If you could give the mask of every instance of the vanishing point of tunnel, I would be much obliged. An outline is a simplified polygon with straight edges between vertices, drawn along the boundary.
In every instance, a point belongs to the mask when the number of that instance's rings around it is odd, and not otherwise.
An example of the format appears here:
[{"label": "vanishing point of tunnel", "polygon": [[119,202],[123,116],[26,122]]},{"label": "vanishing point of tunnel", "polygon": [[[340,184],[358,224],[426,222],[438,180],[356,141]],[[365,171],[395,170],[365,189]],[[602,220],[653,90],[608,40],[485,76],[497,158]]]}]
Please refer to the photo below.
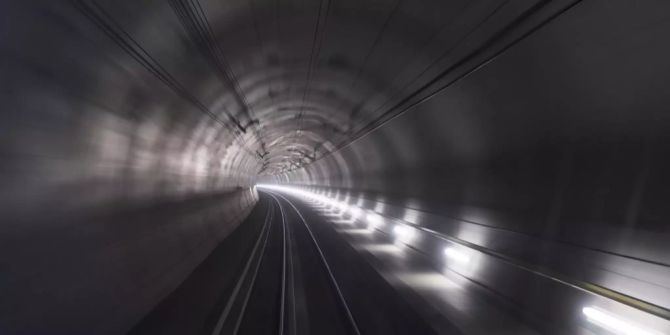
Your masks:
[{"label": "vanishing point of tunnel", "polygon": [[659,0],[0,0],[0,335],[138,335],[305,334],[670,335],[670,1]]}]

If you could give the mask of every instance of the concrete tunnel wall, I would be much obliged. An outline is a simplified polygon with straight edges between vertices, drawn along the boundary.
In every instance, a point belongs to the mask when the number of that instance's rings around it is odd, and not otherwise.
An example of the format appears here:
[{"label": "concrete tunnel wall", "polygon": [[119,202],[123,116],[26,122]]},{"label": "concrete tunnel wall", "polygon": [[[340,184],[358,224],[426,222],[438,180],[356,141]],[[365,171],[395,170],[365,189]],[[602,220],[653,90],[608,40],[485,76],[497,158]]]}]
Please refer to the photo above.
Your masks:
[{"label": "concrete tunnel wall", "polygon": [[[258,181],[286,183],[364,197],[371,206],[383,201],[387,214],[402,217],[407,208],[421,211],[420,218],[456,234],[470,223],[524,233],[531,237],[519,240],[484,233],[500,250],[525,257],[541,248],[563,251],[565,241],[579,246],[577,251],[600,250],[615,258],[593,260],[606,267],[634,265],[630,281],[599,279],[667,307],[668,207],[668,107],[667,83],[670,49],[665,40],[670,9],[665,1],[420,1],[283,1],[199,1],[212,29],[211,35],[197,29],[186,14],[198,11],[186,1],[75,1],[62,4],[50,1],[7,2],[0,5],[1,102],[0,131],[0,253],[0,297],[0,332],[33,334],[55,329],[67,333],[124,333],[184,279],[197,264],[246,216],[258,198],[252,186]],[[598,277],[578,266],[569,269]],[[370,133],[366,132],[392,117],[396,117]],[[650,279],[653,285],[640,285],[640,279]]]},{"label": "concrete tunnel wall", "polygon": [[[2,88],[0,92],[3,108],[0,119],[0,274],[0,334],[121,334],[127,331],[185,279],[191,272],[247,215],[259,197],[251,187],[260,165],[245,141],[250,134],[234,133],[203,113],[154,78],[95,28],[70,3],[6,2],[0,6]],[[167,37],[155,43],[165,43],[163,52],[187,73],[195,71],[188,64],[189,55],[173,49],[183,48],[178,42]],[[182,79],[185,85],[203,87],[209,86],[207,78]],[[225,95],[211,98],[212,105],[231,98]]]},{"label": "concrete tunnel wall", "polygon": [[[665,200],[669,197],[670,142],[667,85],[669,46],[663,41],[670,25],[648,23],[658,8],[615,2],[588,2],[574,8],[474,72],[351,143],[305,167],[264,181],[296,186],[378,212],[395,219],[408,221],[516,258],[662,306],[670,307],[669,265],[670,213]],[[565,305],[566,295],[550,294],[542,280],[518,273],[499,271],[471,277],[525,307],[556,321],[558,327],[565,323],[559,305]],[[429,254],[439,253],[429,241],[424,249],[418,241],[417,248]]]},{"label": "concrete tunnel wall", "polygon": [[[482,220],[538,234],[565,235],[569,239],[591,239],[596,243],[612,243],[607,248],[645,259],[666,262],[669,209],[664,200],[670,196],[667,172],[670,167],[668,148],[670,115],[666,111],[670,98],[666,93],[669,48],[663,41],[664,25],[644,26],[653,9],[628,6],[585,4],[574,9],[482,68],[347,146],[301,169],[275,177],[278,182],[326,187],[350,192],[353,197],[359,192],[369,193],[373,198],[417,199],[426,208],[444,206],[453,216],[473,210],[481,212]],[[602,238],[605,231],[626,236],[626,241]]]}]

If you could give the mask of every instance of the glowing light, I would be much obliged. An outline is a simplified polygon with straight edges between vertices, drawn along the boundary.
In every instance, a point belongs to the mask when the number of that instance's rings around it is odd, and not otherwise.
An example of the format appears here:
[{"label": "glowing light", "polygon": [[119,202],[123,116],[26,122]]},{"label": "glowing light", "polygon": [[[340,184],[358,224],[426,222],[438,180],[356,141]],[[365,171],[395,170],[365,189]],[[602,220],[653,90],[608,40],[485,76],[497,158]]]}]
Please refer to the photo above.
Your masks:
[{"label": "glowing light", "polygon": [[411,242],[414,239],[415,235],[415,229],[406,225],[400,224],[399,224],[394,227],[393,232],[396,238],[396,242],[401,242],[407,244]]},{"label": "glowing light", "polygon": [[583,307],[582,312],[586,317],[588,321],[615,334],[628,335],[656,335],[656,334],[625,321],[612,314],[603,311],[594,307]]},{"label": "glowing light", "polygon": [[333,209],[337,207],[338,203],[337,201],[330,199],[325,199],[325,202],[327,206],[331,209]]},{"label": "glowing light", "polygon": [[349,211],[350,214],[352,219],[356,219],[360,216],[361,212],[362,212],[360,208],[356,207],[351,207]]},{"label": "glowing light", "polygon": [[444,253],[448,258],[461,263],[467,264],[470,260],[470,256],[465,252],[454,247],[449,247],[445,248]]},{"label": "glowing light", "polygon": [[366,219],[368,223],[368,228],[369,230],[373,230],[381,226],[382,222],[382,217],[379,215],[375,213],[369,213],[366,215]]},{"label": "glowing light", "polygon": [[365,217],[369,224],[374,226],[377,227],[382,224],[382,218],[379,214],[375,213],[368,213]]}]

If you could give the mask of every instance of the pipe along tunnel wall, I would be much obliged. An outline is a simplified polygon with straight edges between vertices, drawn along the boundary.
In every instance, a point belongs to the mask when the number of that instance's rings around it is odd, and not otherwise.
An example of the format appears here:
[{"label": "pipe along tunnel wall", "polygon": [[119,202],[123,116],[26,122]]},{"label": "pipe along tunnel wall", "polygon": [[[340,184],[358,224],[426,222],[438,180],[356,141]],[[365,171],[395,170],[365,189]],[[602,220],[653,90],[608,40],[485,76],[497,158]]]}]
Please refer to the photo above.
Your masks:
[{"label": "pipe along tunnel wall", "polygon": [[287,184],[364,199],[364,205],[401,220],[410,212],[417,224],[430,224],[447,234],[592,282],[668,309],[670,304],[668,276],[670,133],[668,82],[670,66],[668,3],[661,1],[326,1],[298,1],[277,6],[270,1],[209,1],[127,2],[74,0],[69,2],[6,2],[0,5],[1,68],[0,165],[0,333],[124,333],[184,279],[249,212],[258,198],[252,186],[258,182]]}]

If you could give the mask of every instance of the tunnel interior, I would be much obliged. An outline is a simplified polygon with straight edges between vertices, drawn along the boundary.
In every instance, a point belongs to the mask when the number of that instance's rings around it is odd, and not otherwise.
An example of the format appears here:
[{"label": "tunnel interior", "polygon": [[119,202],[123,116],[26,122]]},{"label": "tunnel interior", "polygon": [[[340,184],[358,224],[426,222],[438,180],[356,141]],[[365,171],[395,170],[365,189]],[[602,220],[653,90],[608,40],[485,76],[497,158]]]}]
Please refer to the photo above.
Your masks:
[{"label": "tunnel interior", "polygon": [[[177,287],[247,217],[259,200],[258,184],[269,184],[321,194],[446,234],[475,245],[580,279],[643,302],[667,323],[670,306],[670,214],[669,139],[670,4],[663,1],[592,0],[588,1],[380,0],[190,0],[144,1],[73,0],[69,1],[11,1],[0,3],[0,72],[2,76],[0,127],[0,273],[0,333],[126,333]],[[518,292],[525,310],[545,303],[542,291]],[[493,266],[484,272],[493,283],[509,275]],[[561,298],[547,297],[558,306]]]}]

